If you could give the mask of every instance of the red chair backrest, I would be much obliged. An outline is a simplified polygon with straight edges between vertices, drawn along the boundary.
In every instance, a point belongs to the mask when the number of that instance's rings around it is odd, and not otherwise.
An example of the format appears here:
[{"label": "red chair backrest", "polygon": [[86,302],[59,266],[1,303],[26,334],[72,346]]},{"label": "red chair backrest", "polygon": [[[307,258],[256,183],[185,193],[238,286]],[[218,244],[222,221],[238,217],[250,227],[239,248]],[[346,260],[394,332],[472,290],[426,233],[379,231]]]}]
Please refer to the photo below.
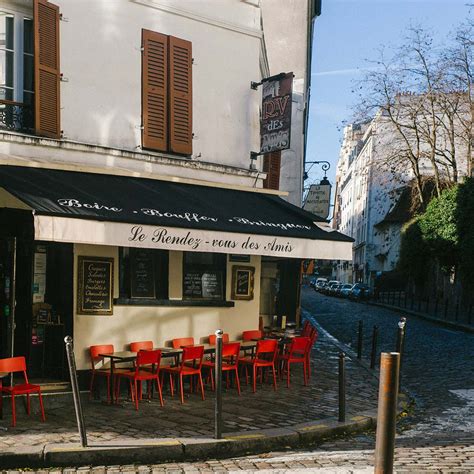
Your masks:
[{"label": "red chair backrest", "polygon": [[224,357],[230,358],[231,356],[233,359],[233,363],[237,363],[240,351],[240,343],[238,342],[234,342],[232,343],[225,343],[223,344],[222,355]]},{"label": "red chair backrest", "polygon": [[[209,344],[214,345],[216,344],[216,338],[215,334],[211,334],[210,336],[209,334]],[[222,339],[223,343],[228,343],[229,341],[229,335],[228,333],[224,333]]]},{"label": "red chair backrest", "polygon": [[250,341],[256,339],[262,339],[263,337],[263,332],[259,330],[246,330],[248,331],[243,331],[242,336],[242,340],[245,341]]},{"label": "red chair backrest", "polygon": [[22,372],[24,379],[25,383],[28,383],[28,379],[26,371],[26,362],[24,356],[18,356],[16,357],[0,359],[0,372],[12,373],[17,372]]},{"label": "red chair backrest", "polygon": [[278,348],[278,341],[275,339],[270,339],[266,340],[261,340],[257,341],[256,351],[255,354],[255,358],[260,359],[266,358],[266,359],[274,361],[276,357]]},{"label": "red chair backrest", "polygon": [[187,361],[198,361],[197,366],[195,363],[195,368],[199,369],[201,368],[204,354],[204,346],[184,346],[183,349],[181,365],[183,368],[186,364],[184,363]]},{"label": "red chair backrest", "polygon": [[194,345],[194,338],[192,337],[187,337],[185,338],[177,338],[172,340],[172,347],[176,349],[180,348],[183,346],[187,346]]},{"label": "red chair backrest", "polygon": [[149,351],[153,349],[153,342],[151,341],[140,341],[138,342],[134,342],[130,343],[130,351],[134,352],[138,352],[141,350],[145,350]]},{"label": "red chair backrest", "polygon": [[155,371],[157,371],[159,367],[161,360],[161,354],[162,356],[161,350],[153,350],[149,351],[145,350],[137,351],[137,356],[136,371],[138,372],[142,366],[145,366],[153,364],[155,365]]},{"label": "red chair backrest", "polygon": [[306,336],[310,336],[310,335],[312,328],[312,327],[309,321],[307,320],[306,320],[303,327],[301,332],[301,336],[305,337]]},{"label": "red chair backrest", "polygon": [[98,345],[90,346],[90,356],[91,360],[92,370],[95,370],[95,363],[102,359],[99,355],[99,354],[104,353],[113,353],[114,351],[114,346],[111,344],[107,345]]},{"label": "red chair backrest", "polygon": [[311,343],[310,345],[312,346],[314,345],[318,338],[318,331],[313,327],[309,336]]},{"label": "red chair backrest", "polygon": [[290,359],[293,355],[297,354],[296,355],[304,356],[310,346],[310,338],[308,337],[300,336],[302,337],[297,337],[293,338],[290,344],[289,351],[289,355]]}]

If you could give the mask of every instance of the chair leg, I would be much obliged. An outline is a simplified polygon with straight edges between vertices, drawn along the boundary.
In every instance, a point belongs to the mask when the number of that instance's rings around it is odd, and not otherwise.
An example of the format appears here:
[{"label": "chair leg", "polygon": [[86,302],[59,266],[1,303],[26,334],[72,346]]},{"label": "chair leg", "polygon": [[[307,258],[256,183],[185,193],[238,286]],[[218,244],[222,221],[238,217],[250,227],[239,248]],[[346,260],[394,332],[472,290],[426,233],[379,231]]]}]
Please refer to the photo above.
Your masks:
[{"label": "chair leg", "polygon": [[172,374],[170,372],[169,376],[170,386],[171,394],[174,398],[174,383]]},{"label": "chair leg", "polygon": [[184,375],[180,374],[179,379],[180,391],[181,403],[184,404],[184,393],[183,380],[183,376]]},{"label": "chair leg", "polygon": [[202,377],[202,375],[200,372],[198,375],[199,384],[200,384],[202,400],[205,400],[204,389]]},{"label": "chair leg", "polygon": [[[141,391],[141,381],[137,385],[137,380],[134,380],[134,386],[135,402],[135,408],[138,412],[139,393],[138,395],[138,385],[139,385]],[[141,398],[141,395],[140,396]]]},{"label": "chair leg", "polygon": [[291,387],[290,386],[290,369],[291,365],[289,361],[288,360],[287,369],[287,388]]},{"label": "chair leg", "polygon": [[236,382],[238,394],[239,396],[241,395],[240,382],[238,374],[238,369],[236,366],[235,371]]},{"label": "chair leg", "polygon": [[256,391],[256,378],[257,374],[256,367],[257,366],[253,365],[253,393],[257,392]]},{"label": "chair leg", "polygon": [[11,397],[12,413],[12,427],[15,427],[16,425],[16,410],[15,401],[15,397],[12,393]]},{"label": "chair leg", "polygon": [[90,387],[89,400],[93,399],[92,398],[93,392],[93,386],[94,382],[95,374],[96,373],[92,372],[90,384]]},{"label": "chair leg", "polygon": [[213,391],[215,391],[215,387],[214,374],[212,369],[210,369],[210,373],[211,389]]},{"label": "chair leg", "polygon": [[[276,392],[277,388],[276,371],[276,370],[274,365],[272,365],[273,381],[274,389]],[[288,369],[289,371],[289,366]]]},{"label": "chair leg", "polygon": [[40,390],[38,393],[40,408],[41,414],[41,418],[44,423],[45,421],[45,416],[43,403],[42,394]]},{"label": "chair leg", "polygon": [[308,385],[308,381],[307,366],[306,360],[304,360],[303,363],[304,381],[304,385],[306,386]]},{"label": "chair leg", "polygon": [[162,387],[159,379],[157,376],[156,380],[157,390],[159,394],[160,402],[160,404],[163,408],[164,402],[163,404]]},{"label": "chair leg", "polygon": [[30,395],[28,393],[27,396],[27,401],[26,410],[28,415],[32,414],[31,413],[30,399]]}]

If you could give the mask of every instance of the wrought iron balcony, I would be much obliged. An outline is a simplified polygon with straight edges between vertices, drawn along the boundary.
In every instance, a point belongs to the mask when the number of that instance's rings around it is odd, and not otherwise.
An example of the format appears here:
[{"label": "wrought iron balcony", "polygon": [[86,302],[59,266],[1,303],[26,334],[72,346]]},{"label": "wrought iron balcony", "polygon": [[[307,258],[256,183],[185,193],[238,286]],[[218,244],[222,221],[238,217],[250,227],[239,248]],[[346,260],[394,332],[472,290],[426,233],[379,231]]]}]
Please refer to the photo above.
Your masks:
[{"label": "wrought iron balcony", "polygon": [[14,131],[29,133],[34,133],[34,115],[32,106],[24,103],[7,100],[0,100],[0,130],[4,129]]}]

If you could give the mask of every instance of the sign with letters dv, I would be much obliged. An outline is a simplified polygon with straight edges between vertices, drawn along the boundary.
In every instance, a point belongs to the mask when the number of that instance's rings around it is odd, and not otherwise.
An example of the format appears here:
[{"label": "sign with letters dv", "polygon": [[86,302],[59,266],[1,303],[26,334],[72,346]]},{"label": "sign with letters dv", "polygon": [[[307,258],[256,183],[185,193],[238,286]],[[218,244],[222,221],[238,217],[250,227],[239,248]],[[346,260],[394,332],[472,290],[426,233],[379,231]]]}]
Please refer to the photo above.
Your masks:
[{"label": "sign with letters dv", "polygon": [[293,72],[281,74],[272,78],[262,80],[262,101],[261,124],[261,146],[260,152],[264,154],[287,149],[290,147],[292,96]]}]

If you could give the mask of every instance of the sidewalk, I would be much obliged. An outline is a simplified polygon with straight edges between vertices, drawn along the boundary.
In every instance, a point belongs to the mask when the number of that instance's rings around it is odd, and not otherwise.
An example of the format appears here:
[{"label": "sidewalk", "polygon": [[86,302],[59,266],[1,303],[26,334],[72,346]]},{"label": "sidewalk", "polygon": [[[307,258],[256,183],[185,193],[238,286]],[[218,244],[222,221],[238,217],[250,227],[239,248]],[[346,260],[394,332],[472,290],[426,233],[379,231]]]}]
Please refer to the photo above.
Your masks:
[{"label": "sidewalk", "polygon": [[161,460],[178,460],[228,456],[290,446],[300,446],[346,432],[374,427],[377,398],[377,380],[364,367],[348,358],[346,362],[346,419],[347,423],[338,423],[338,379],[337,375],[338,349],[330,338],[322,332],[312,354],[312,374],[308,388],[303,386],[300,366],[293,369],[290,389],[283,380],[275,393],[269,383],[258,387],[255,395],[249,386],[242,384],[242,396],[238,396],[235,387],[223,391],[223,440],[214,441],[214,395],[208,388],[205,402],[196,394],[187,394],[186,403],[181,405],[178,397],[171,398],[166,385],[164,394],[165,406],[160,408],[158,400],[142,401],[137,413],[130,401],[125,401],[119,406],[107,405],[100,401],[89,401],[86,393],[82,398],[89,448],[84,449],[80,447],[71,394],[45,396],[46,423],[41,423],[36,413],[37,399],[32,400],[33,416],[27,417],[20,397],[17,401],[17,428],[10,428],[10,402],[5,399],[5,414],[0,426],[8,427],[8,431],[0,431],[0,467],[64,466],[78,464],[97,464],[127,462],[155,462]]}]

